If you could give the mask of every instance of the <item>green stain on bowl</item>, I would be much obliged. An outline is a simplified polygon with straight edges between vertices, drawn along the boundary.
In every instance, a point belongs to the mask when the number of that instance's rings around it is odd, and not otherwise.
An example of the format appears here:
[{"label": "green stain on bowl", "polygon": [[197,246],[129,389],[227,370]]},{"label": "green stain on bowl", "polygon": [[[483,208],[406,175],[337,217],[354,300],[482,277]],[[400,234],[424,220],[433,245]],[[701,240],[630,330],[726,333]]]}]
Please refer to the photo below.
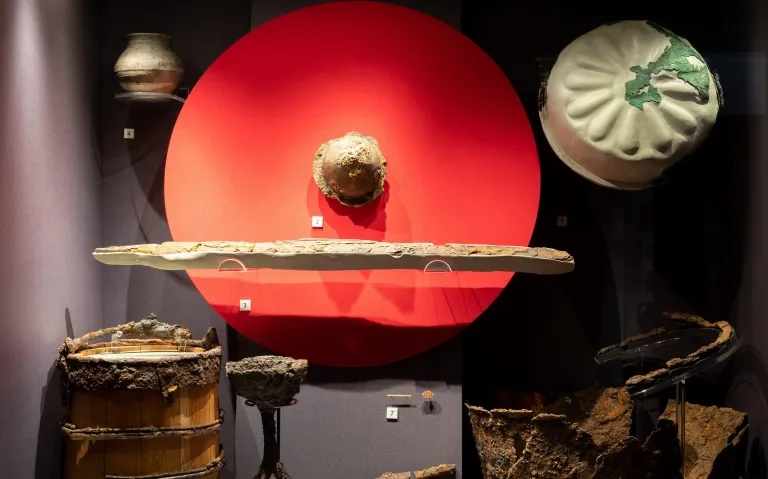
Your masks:
[{"label": "green stain on bowl", "polygon": [[709,101],[709,91],[710,77],[708,67],[691,64],[688,58],[695,57],[704,64],[704,59],[687,42],[668,30],[652,22],[646,22],[652,27],[669,38],[670,43],[656,60],[651,62],[645,67],[638,65],[629,68],[637,77],[625,83],[625,100],[631,105],[644,111],[644,104],[648,102],[660,103],[662,99],[661,95],[651,83],[651,76],[662,71],[676,72],[678,78],[693,87],[697,92],[699,96],[705,103]]}]

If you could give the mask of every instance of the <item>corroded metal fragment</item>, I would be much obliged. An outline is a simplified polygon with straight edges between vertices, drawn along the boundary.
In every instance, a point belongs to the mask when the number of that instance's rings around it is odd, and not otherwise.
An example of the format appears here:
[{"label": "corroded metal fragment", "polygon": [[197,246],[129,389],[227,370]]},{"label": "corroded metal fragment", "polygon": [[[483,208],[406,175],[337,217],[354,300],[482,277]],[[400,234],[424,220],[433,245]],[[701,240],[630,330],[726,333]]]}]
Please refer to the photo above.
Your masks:
[{"label": "corroded metal fragment", "polygon": [[534,477],[554,479],[567,478],[587,478],[592,473],[596,457],[599,452],[597,447],[588,433],[562,415],[544,413],[536,414],[529,410],[487,410],[474,406],[468,406],[471,423],[484,477],[492,478],[527,479]]},{"label": "corroded metal fragment", "polygon": [[409,472],[395,473],[386,473],[378,477],[377,479],[454,479],[456,475],[456,468],[455,464],[443,464],[418,471],[414,471],[414,475]]},{"label": "corroded metal fragment", "polygon": [[[709,407],[687,403],[685,412],[686,438],[685,460],[686,464],[686,479],[724,479],[731,478],[739,463],[743,463],[746,444],[748,424],[747,414],[728,408],[712,406]],[[661,418],[672,422],[676,420],[677,407],[673,400],[669,402]]]},{"label": "corroded metal fragment", "polygon": [[512,469],[522,454],[531,435],[533,427],[531,420],[534,416],[533,410],[514,410],[502,409],[486,410],[478,406],[467,405],[473,434],[484,477],[498,477],[511,478]]},{"label": "corroded metal fragment", "polygon": [[570,479],[577,479],[590,477],[594,470],[595,460],[599,451],[590,434],[571,422],[564,415],[544,414],[536,415],[531,421],[533,426],[525,447],[518,460],[513,466],[509,477],[513,478]]},{"label": "corroded metal fragment", "polygon": [[736,334],[730,324],[724,321],[711,323],[698,316],[684,313],[664,313],[664,317],[672,322],[673,327],[669,329],[665,328],[658,328],[648,333],[628,338],[615,345],[604,348],[598,352],[598,356],[619,348],[626,349],[653,337],[675,330],[698,328],[713,329],[718,331],[718,336],[714,341],[681,358],[674,358],[667,361],[664,367],[642,375],[637,375],[630,378],[625,383],[631,393],[638,390],[644,390],[672,376],[679,370],[692,367],[716,355],[724,349]]},{"label": "corroded metal fragment", "polygon": [[[132,338],[137,338],[163,340],[172,340],[179,345],[183,341],[191,340],[191,331],[178,325],[171,325],[164,323],[158,321],[155,315],[151,314],[148,318],[136,322],[132,321],[124,324],[113,327],[105,328],[94,332],[88,333],[77,339],[66,338],[64,343],[60,349],[61,354],[72,354],[88,348],[89,341],[119,333],[123,339]],[[213,333],[215,336],[215,329]]]},{"label": "corroded metal fragment", "polygon": [[634,406],[625,387],[584,390],[565,396],[553,404],[532,410],[487,410],[474,406],[467,406],[484,477],[489,478],[520,479],[542,478],[559,479],[615,479],[619,478],[656,479],[676,479],[675,471],[680,468],[680,454],[676,442],[675,425],[665,420],[643,445],[630,435]]},{"label": "corroded metal fragment", "polygon": [[570,394],[561,398],[553,404],[544,408],[546,412],[564,415],[591,435],[598,448],[604,449],[630,435],[634,406],[625,388],[607,388],[605,389],[590,389]]},{"label": "corroded metal fragment", "polygon": [[268,410],[290,405],[295,396],[299,393],[301,384],[306,378],[308,367],[308,362],[287,357],[265,355],[265,356],[250,357],[239,361],[231,361],[226,363],[226,373],[238,396],[243,397],[254,406],[261,410]]},{"label": "corroded metal fragment", "polygon": [[676,426],[669,421],[662,419],[643,445],[636,437],[628,436],[611,445],[606,451],[597,458],[595,473],[592,479],[682,479],[680,472],[681,459]]}]

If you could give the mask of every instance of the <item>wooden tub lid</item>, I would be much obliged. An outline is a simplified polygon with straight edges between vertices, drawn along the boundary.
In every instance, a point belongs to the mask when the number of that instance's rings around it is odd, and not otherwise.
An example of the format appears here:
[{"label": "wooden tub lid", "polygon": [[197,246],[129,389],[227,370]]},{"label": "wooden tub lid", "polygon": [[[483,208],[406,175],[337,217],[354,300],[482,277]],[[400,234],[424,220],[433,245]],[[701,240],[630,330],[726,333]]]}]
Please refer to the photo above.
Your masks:
[{"label": "wooden tub lid", "polygon": [[[182,327],[159,322],[153,314],[146,319],[96,331],[75,339],[67,338],[61,347],[58,366],[61,371],[65,394],[74,389],[92,391],[116,389],[121,390],[158,390],[169,401],[173,392],[183,387],[208,385],[219,381],[221,368],[221,348],[215,329],[211,327],[202,340],[192,340],[190,331]],[[90,340],[122,333],[118,341],[89,344]]]}]

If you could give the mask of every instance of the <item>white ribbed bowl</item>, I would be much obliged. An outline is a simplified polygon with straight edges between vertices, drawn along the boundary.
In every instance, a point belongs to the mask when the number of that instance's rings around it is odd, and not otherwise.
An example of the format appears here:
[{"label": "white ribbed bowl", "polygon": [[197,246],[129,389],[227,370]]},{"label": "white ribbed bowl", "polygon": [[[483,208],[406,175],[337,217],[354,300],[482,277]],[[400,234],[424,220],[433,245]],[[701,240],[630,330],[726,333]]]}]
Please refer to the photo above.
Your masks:
[{"label": "white ribbed bowl", "polygon": [[[707,136],[716,119],[719,109],[717,81],[701,56],[687,41],[648,21],[623,21],[599,27],[576,39],[562,51],[549,75],[546,86],[546,103],[540,107],[540,118],[548,141],[559,158],[577,173],[602,186],[623,189],[641,189],[647,187],[667,169],[695,149]],[[650,72],[650,84],[658,93],[655,101],[640,101],[628,92],[639,75],[630,69],[639,68]],[[697,76],[688,82],[679,76],[679,69],[693,68]],[[676,64],[664,60],[679,51]],[[666,68],[656,72],[651,66],[651,61]]]}]

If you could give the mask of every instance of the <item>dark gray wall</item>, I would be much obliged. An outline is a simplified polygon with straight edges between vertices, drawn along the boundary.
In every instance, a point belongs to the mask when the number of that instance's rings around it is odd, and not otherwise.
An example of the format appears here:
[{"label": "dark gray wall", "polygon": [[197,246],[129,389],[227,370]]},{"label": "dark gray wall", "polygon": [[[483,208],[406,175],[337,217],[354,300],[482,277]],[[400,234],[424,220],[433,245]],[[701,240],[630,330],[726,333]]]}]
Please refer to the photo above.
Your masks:
[{"label": "dark gray wall", "polygon": [[[458,29],[461,29],[461,0],[392,0],[384,2],[411,8],[429,14]],[[264,23],[281,15],[301,8],[329,2],[326,0],[251,0],[251,27],[255,28]]]},{"label": "dark gray wall", "polygon": [[[743,259],[734,278],[736,298],[729,312],[729,318],[744,337],[743,346],[731,361],[726,372],[728,390],[724,401],[728,406],[748,412],[750,416],[750,438],[748,464],[749,477],[768,478],[768,385],[768,300],[766,292],[768,277],[768,195],[765,181],[768,176],[768,120],[764,95],[760,100],[761,114],[754,117],[744,128],[745,143],[743,147],[748,154],[738,157],[744,163],[739,169],[743,171],[740,182],[732,185],[731,189],[742,190],[738,197],[743,199],[743,212],[737,216],[742,228],[731,233],[739,236],[738,247]],[[768,90],[764,80],[767,71],[765,54],[768,49],[768,31],[764,28],[768,17],[768,3],[755,1],[751,7],[751,16],[745,21],[750,39],[750,50],[761,53],[762,64],[755,63],[748,73],[747,78],[758,79],[749,82],[751,87],[747,91],[757,90],[765,95]],[[749,98],[756,98],[757,94],[750,94]]]},{"label": "dark gray wall", "polygon": [[[386,471],[414,470],[442,463],[461,463],[462,404],[460,340],[455,340],[416,358],[384,367],[353,370],[313,366],[296,405],[282,411],[281,456],[294,479],[357,479],[377,476]],[[214,59],[251,28],[251,18],[257,24],[311,2],[254,1],[252,11],[249,2],[215,2],[203,0],[158,3],[148,0],[101,3],[100,45],[101,103],[100,136],[104,167],[103,192],[103,245],[170,241],[163,203],[163,166],[172,129],[179,110],[179,105],[130,105],[116,102],[113,96],[119,89],[111,72],[113,62],[125,46],[125,34],[137,31],[157,31],[173,36],[173,48],[184,60],[187,74],[182,86],[192,86]],[[201,336],[209,326],[215,326],[226,341],[224,355],[228,360],[268,352],[229,329],[200,296],[185,274],[159,271],[146,268],[104,268],[104,325],[109,325],[141,318],[153,311],[166,321],[183,324]],[[252,478],[261,459],[262,435],[259,414],[238,398],[234,400],[226,379],[222,376],[221,403],[227,415],[222,437],[229,459],[223,478]],[[460,10],[458,0],[447,2],[423,2],[424,10],[458,27]],[[413,394],[412,407],[402,410],[399,422],[386,422],[387,393]],[[425,414],[420,395],[426,388],[434,391],[438,400],[436,414]],[[135,140],[123,140],[123,128],[135,128]]]},{"label": "dark gray wall", "polygon": [[[128,2],[100,2],[99,46],[100,102],[100,145],[103,158],[102,233],[101,243],[105,245],[163,242],[171,239],[164,212],[163,194],[164,164],[171,133],[181,105],[176,103],[156,105],[120,103],[113,97],[120,89],[112,72],[114,63],[126,45],[126,34],[134,32],[159,32],[171,35],[173,48],[185,62],[185,78],[181,86],[192,86],[207,67],[228,47],[249,30],[249,4],[245,1],[218,2],[205,0],[164,2],[139,0]],[[112,268],[103,270],[103,326],[139,319],[154,311],[162,321],[188,326],[196,337],[201,337],[209,327],[216,327],[223,342],[224,358],[228,358],[229,350],[226,340],[226,323],[209,307],[183,272],[167,272],[146,268]],[[226,412],[220,439],[229,458],[221,479],[232,479],[236,467],[234,438],[235,412],[223,367],[219,406]],[[135,128],[135,140],[123,140],[123,128]]]},{"label": "dark gray wall", "polygon": [[0,316],[3,331],[0,340],[0,438],[0,476],[22,479],[59,477],[62,439],[58,424],[62,416],[59,378],[53,366],[64,337],[83,334],[101,327],[100,266],[89,257],[93,248],[101,243],[100,202],[101,180],[90,133],[91,117],[90,38],[81,36],[88,31],[81,1],[55,2],[40,0],[6,0],[0,3],[0,178]]}]

